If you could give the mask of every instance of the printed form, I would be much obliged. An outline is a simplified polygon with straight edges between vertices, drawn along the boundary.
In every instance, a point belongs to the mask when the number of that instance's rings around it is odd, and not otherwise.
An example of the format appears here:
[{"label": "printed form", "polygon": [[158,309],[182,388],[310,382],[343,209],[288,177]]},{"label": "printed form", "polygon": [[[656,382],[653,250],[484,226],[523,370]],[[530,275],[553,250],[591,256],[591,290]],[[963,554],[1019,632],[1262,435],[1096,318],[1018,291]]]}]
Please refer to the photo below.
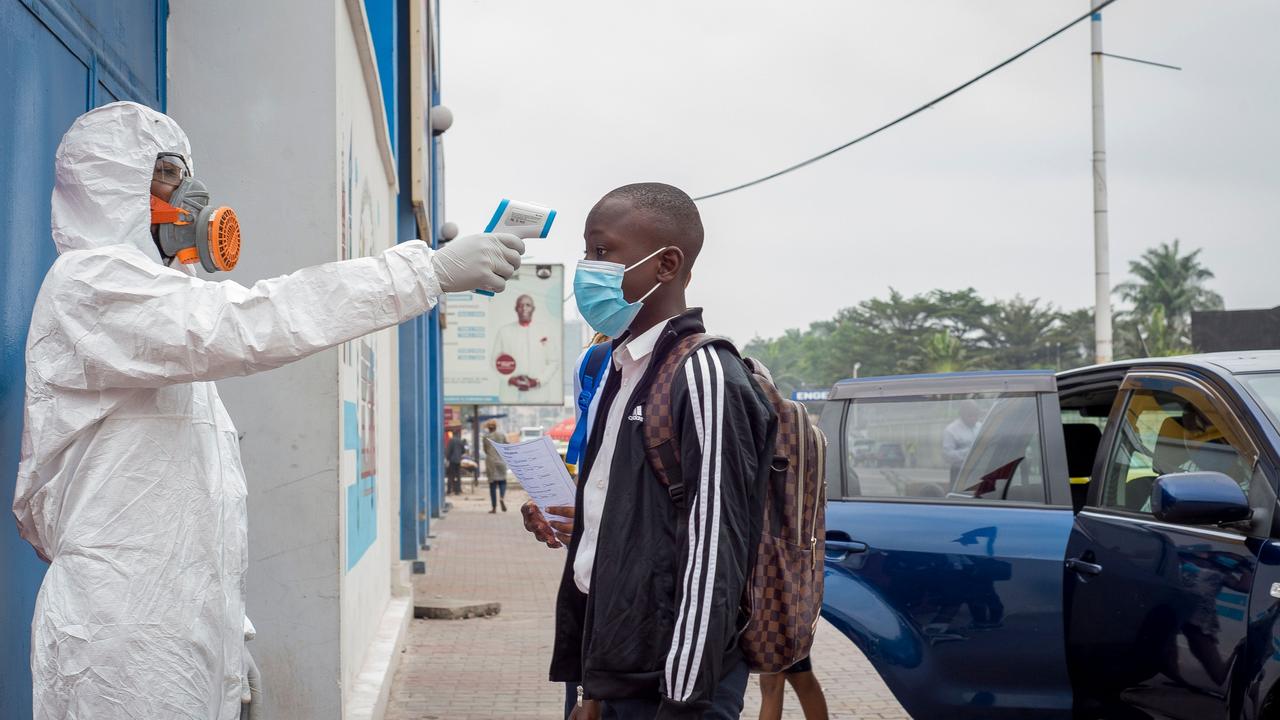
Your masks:
[{"label": "printed form", "polygon": [[527,442],[508,444],[489,442],[498,452],[526,491],[544,514],[549,517],[548,508],[555,506],[571,506],[575,504],[576,486],[554,444],[550,437],[544,436]]}]

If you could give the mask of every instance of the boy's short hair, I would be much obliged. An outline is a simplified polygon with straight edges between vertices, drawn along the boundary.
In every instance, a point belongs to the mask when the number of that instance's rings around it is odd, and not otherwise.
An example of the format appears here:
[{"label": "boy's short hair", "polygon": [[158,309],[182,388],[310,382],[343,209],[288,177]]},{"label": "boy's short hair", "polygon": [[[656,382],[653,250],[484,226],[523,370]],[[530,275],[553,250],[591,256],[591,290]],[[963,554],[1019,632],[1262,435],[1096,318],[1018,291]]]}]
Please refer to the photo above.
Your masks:
[{"label": "boy's short hair", "polygon": [[686,267],[691,267],[701,249],[704,238],[704,231],[698,208],[690,196],[680,189],[668,184],[655,182],[644,182],[625,185],[608,192],[596,205],[612,199],[627,201],[633,208],[649,215],[659,223],[668,242],[681,248],[686,258]]}]

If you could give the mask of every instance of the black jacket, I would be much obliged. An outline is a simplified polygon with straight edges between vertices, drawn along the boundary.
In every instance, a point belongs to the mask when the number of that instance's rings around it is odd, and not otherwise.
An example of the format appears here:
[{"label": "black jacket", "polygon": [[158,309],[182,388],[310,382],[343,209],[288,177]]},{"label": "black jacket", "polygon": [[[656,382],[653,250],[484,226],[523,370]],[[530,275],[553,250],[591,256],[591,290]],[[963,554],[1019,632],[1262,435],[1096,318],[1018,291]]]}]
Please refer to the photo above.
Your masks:
[{"label": "black jacket", "polygon": [[446,459],[449,464],[457,464],[461,462],[465,452],[464,441],[454,436],[449,442],[446,448]]},{"label": "black jacket", "polygon": [[[703,348],[688,360],[672,386],[672,408],[680,445],[685,501],[678,508],[645,459],[642,424],[633,408],[642,406],[662,357],[687,333],[704,331],[699,308],[673,319],[654,347],[649,369],[630,398],[617,398],[629,410],[618,438],[596,550],[590,595],[581,594],[574,581],[573,566],[583,527],[578,523],[571,541],[557,601],[555,645],[551,670],[552,681],[580,681],[588,698],[613,699],[662,696],[660,717],[698,717],[709,705],[717,683],[741,658],[738,640],[746,619],[741,601],[762,528],[763,494],[773,450],[777,417],[735,353],[722,347]],[[580,477],[587,478],[600,448],[605,421],[598,419],[591,431]],[[610,372],[602,393],[598,418],[604,418],[621,385],[621,373]],[[583,518],[583,489],[580,483],[576,498],[577,516]]]}]

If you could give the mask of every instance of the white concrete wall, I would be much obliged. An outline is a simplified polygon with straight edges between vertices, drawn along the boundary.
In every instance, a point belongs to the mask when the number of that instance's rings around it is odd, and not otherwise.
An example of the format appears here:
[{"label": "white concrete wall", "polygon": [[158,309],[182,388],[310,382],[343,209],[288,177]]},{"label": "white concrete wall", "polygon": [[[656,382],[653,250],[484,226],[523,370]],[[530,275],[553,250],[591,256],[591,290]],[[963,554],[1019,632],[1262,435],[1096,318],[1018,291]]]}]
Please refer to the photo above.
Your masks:
[{"label": "white concrete wall", "polygon": [[[220,391],[242,435],[242,457],[249,483],[250,559],[247,605],[260,635],[249,647],[263,670],[269,717],[315,719],[371,716],[390,670],[408,604],[391,598],[399,583],[399,442],[397,336],[392,328],[275,371],[220,383]],[[196,172],[209,186],[216,202],[234,207],[241,220],[244,240],[240,264],[228,277],[245,284],[314,264],[379,253],[395,242],[395,187],[386,170],[386,123],[370,95],[370,55],[359,2],[300,0],[202,2],[171,0],[169,30],[169,111],[191,136]]]},{"label": "white concrete wall", "polygon": [[[368,653],[390,601],[393,554],[398,554],[398,502],[390,504],[399,483],[398,436],[398,381],[395,328],[346,344],[340,355],[340,398],[343,411],[357,413],[360,449],[348,449],[352,442],[344,435],[339,477],[343,542],[341,613],[342,678],[347,697],[366,660],[374,660]],[[387,133],[385,121],[371,103],[367,81],[371,56],[366,56],[357,40],[367,33],[363,18],[351,15],[352,2],[333,0],[337,22],[335,28],[337,120],[336,150],[339,158],[340,234],[337,251],[345,258],[376,254],[395,244],[395,187],[390,184],[378,136]],[[355,2],[355,10],[360,11],[364,4]]]},{"label": "white concrete wall", "polygon": [[[170,0],[168,109],[189,134],[194,150],[196,172],[207,182],[217,202],[234,206],[243,225],[244,243],[240,265],[229,277],[245,284],[337,258],[339,201],[334,37],[337,18],[332,5],[311,0],[219,0]],[[339,475],[341,424],[339,389],[340,351],[331,350],[276,371],[220,383],[220,392],[242,434],[242,456],[249,484],[250,560],[247,604],[260,635],[250,646],[264,673],[269,718],[340,718],[342,699],[340,596],[343,580],[339,518],[343,500]]]}]

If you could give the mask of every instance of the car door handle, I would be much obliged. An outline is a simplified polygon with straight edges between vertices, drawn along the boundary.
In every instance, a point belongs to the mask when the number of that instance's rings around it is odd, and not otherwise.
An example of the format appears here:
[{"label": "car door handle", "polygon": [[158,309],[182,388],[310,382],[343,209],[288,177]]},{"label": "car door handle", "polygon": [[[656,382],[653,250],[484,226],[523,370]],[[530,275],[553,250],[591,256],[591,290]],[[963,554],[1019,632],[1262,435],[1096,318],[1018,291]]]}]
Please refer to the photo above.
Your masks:
[{"label": "car door handle", "polygon": [[863,553],[868,550],[868,545],[862,542],[852,541],[836,540],[828,539],[825,543],[825,558],[834,562],[841,562],[848,558],[849,555]]},{"label": "car door handle", "polygon": [[1094,576],[1098,575],[1103,571],[1103,567],[1099,564],[1089,562],[1076,558],[1071,558],[1066,560],[1065,565],[1067,569],[1072,570],[1080,574]]}]

